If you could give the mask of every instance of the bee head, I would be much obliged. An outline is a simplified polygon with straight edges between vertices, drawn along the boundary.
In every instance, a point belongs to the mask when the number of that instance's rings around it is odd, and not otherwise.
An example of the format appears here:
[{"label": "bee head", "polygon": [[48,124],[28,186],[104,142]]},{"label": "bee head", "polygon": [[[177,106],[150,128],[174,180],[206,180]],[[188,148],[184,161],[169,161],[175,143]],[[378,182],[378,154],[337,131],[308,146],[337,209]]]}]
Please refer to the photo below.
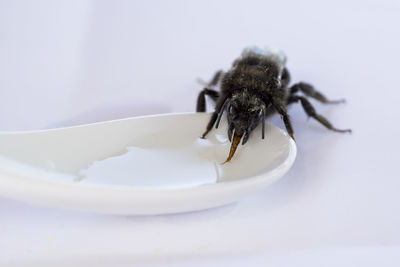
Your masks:
[{"label": "bee head", "polygon": [[229,140],[232,141],[232,137],[240,137],[242,140],[242,144],[246,143],[252,130],[256,128],[258,124],[262,121],[264,117],[265,107],[265,103],[258,97],[253,94],[249,94],[247,90],[244,90],[241,94],[233,96],[231,101],[227,104],[227,116],[229,128],[228,133]]}]

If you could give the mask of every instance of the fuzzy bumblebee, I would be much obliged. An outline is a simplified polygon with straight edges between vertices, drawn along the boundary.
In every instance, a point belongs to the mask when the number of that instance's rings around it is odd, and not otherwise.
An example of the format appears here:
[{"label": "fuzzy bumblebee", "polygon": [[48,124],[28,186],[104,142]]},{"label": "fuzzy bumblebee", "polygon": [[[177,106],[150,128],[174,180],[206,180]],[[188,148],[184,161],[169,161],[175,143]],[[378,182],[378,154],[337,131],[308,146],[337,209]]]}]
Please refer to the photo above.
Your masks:
[{"label": "fuzzy bumblebee", "polygon": [[[351,132],[350,129],[341,130],[336,128],[325,118],[316,112],[307,98],[311,97],[323,103],[341,103],[345,100],[329,100],[321,93],[314,89],[312,85],[302,82],[289,86],[290,80],[290,74],[285,66],[286,57],[283,53],[255,47],[245,48],[240,57],[234,61],[230,70],[226,72],[218,71],[213,78],[199,94],[197,101],[197,112],[206,112],[205,95],[209,96],[216,104],[215,111],[213,112],[202,138],[205,138],[214,125],[217,129],[222,115],[226,110],[228,125],[228,137],[231,143],[229,155],[225,162],[229,162],[233,156],[241,140],[244,146],[252,132],[261,122],[262,126],[262,140],[265,136],[265,118],[277,112],[281,117],[288,133],[294,140],[294,133],[286,107],[293,103],[300,103],[308,116],[315,119],[330,130],[338,132]],[[219,86],[219,91],[214,89]]]}]

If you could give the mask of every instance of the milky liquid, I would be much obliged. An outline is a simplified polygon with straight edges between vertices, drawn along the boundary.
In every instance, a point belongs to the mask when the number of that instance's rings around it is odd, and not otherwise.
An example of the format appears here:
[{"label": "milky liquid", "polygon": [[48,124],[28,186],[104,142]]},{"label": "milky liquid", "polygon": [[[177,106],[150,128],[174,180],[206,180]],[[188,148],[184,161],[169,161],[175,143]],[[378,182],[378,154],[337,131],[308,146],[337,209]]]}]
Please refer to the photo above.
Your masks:
[{"label": "milky liquid", "polygon": [[140,187],[146,187],[157,188],[194,186],[197,185],[217,182],[219,178],[217,163],[212,158],[213,145],[205,140],[199,139],[191,145],[180,148],[166,148],[162,149],[133,147],[128,147],[126,153],[121,155],[94,162],[86,169],[81,170],[78,174],[82,183],[95,183],[121,185],[131,184]]}]

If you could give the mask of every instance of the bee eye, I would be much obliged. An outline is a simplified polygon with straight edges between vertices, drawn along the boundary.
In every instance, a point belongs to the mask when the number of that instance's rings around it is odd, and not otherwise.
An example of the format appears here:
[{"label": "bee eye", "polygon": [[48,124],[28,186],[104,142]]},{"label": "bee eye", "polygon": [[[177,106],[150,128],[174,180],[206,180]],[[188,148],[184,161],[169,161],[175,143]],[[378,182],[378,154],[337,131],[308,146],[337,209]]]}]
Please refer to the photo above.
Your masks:
[{"label": "bee eye", "polygon": [[228,107],[228,112],[231,113],[235,112],[236,110],[236,108],[232,105],[234,104],[230,104]]},{"label": "bee eye", "polygon": [[232,114],[236,113],[235,108],[231,105],[230,105],[228,110],[229,114]]},{"label": "bee eye", "polygon": [[232,118],[236,118],[238,115],[238,111],[237,107],[233,106],[235,105],[230,105],[228,109],[228,113]]}]

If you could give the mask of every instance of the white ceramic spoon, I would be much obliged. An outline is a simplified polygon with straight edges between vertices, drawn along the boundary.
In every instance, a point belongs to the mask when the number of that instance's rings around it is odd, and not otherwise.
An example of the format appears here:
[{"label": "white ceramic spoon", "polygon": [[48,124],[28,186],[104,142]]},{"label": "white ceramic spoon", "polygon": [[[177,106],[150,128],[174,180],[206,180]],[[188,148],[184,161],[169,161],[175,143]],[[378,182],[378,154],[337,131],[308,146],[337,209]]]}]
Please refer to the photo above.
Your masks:
[{"label": "white ceramic spoon", "polygon": [[0,195],[22,201],[52,206],[100,213],[121,214],[157,214],[182,212],[205,209],[233,202],[244,196],[271,184],[286,173],[293,163],[296,155],[296,147],[294,141],[284,132],[275,126],[267,125],[266,138],[262,141],[260,129],[255,129],[246,144],[238,148],[234,157],[229,163],[223,164],[229,153],[230,144],[227,138],[226,123],[222,122],[219,128],[211,131],[205,140],[200,138],[211,115],[204,113],[183,113],[146,116],[57,129],[25,132],[0,132]]}]

